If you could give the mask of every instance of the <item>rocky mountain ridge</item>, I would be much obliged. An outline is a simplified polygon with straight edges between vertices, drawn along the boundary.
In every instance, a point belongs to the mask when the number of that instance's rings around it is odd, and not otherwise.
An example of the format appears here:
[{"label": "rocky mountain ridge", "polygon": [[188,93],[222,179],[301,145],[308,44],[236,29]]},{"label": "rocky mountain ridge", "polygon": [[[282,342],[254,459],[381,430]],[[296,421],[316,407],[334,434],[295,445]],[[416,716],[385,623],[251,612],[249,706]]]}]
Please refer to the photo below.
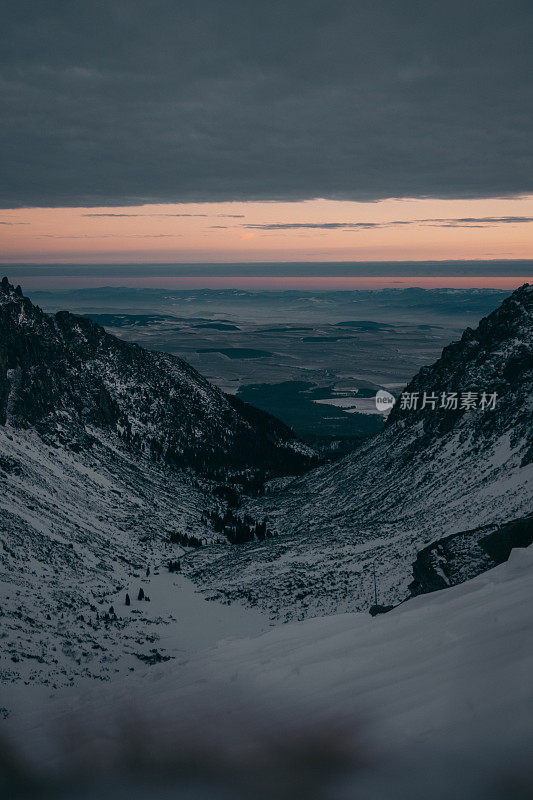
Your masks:
[{"label": "rocky mountain ridge", "polygon": [[[244,597],[286,617],[319,615],[337,610],[368,610],[374,603],[395,604],[408,596],[416,552],[447,535],[486,526],[501,525],[531,512],[533,498],[533,288],[527,284],[518,289],[473,330],[467,328],[460,341],[449,346],[433,366],[423,368],[404,390],[419,397],[418,407],[410,409],[397,402],[383,431],[340,461],[312,471],[289,483],[273,484],[271,493],[248,504],[252,514],[266,514],[280,536],[267,552],[263,547],[240,551],[230,564],[225,552],[212,550],[197,561],[197,578],[216,587],[222,596]],[[458,408],[440,408],[440,396],[458,394]],[[461,394],[470,393],[478,398],[475,407],[461,408]],[[480,407],[481,393],[497,395],[495,406]],[[436,403],[422,408],[424,394],[437,397]]]},{"label": "rocky mountain ridge", "polygon": [[168,354],[152,352],[118,339],[90,320],[62,311],[52,315],[45,314],[4,278],[0,284],[0,423],[34,428],[44,439],[72,449],[91,446],[91,430],[96,428],[117,438],[122,444],[151,459],[179,469],[192,467],[204,474],[241,475],[244,481],[260,476],[299,472],[316,463],[313,450],[297,442],[291,430],[273,417],[221,392],[181,359]]}]

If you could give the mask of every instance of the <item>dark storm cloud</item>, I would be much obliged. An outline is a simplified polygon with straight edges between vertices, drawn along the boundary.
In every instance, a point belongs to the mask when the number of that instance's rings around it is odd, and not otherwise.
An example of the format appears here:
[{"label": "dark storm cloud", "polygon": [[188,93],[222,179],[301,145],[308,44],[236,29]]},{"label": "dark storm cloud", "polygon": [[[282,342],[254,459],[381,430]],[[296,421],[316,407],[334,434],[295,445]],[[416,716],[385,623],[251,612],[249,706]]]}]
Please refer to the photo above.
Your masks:
[{"label": "dark storm cloud", "polygon": [[4,8],[2,18],[0,144],[0,206],[51,205],[130,205],[166,201],[293,200],[318,196],[364,200],[406,196],[475,197],[533,192],[531,108],[531,26],[533,6],[529,0],[411,0],[284,0],[197,0],[183,4],[170,0],[19,1]]}]

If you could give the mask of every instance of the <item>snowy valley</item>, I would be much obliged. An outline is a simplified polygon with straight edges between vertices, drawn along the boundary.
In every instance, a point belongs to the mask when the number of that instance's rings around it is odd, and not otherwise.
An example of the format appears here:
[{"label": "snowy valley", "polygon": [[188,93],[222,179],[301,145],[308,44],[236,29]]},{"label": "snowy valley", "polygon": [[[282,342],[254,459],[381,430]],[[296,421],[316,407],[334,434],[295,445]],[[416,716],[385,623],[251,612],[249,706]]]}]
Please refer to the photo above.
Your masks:
[{"label": "snowy valley", "polygon": [[[37,780],[52,781],[64,758],[56,732],[74,725],[80,737],[99,743],[92,756],[99,764],[104,747],[111,783],[121,757],[115,728],[139,716],[147,731],[145,773],[140,783],[126,778],[128,791],[140,792],[151,769],[173,772],[175,763],[192,765],[202,749],[211,750],[214,725],[221,754],[213,773],[233,770],[239,779],[233,796],[291,797],[276,782],[288,767],[272,748],[276,730],[288,726],[287,747],[297,750],[301,735],[303,765],[332,733],[331,752],[310,790],[300,773],[295,788],[310,797],[349,796],[354,786],[372,796],[393,781],[399,790],[427,796],[422,763],[426,758],[447,775],[442,796],[478,797],[497,776],[488,769],[495,726],[502,717],[509,721],[501,742],[525,771],[533,651],[530,624],[532,511],[533,483],[533,290],[526,284],[413,378],[406,393],[496,392],[494,408],[393,408],[383,431],[340,460],[320,465],[320,456],[277,419],[219,391],[181,359],[119,340],[91,321],[63,312],[47,316],[4,279],[0,288],[0,672],[4,733],[31,763]],[[209,783],[195,786],[190,797],[221,797]],[[464,758],[465,777],[459,786],[447,774]],[[78,741],[70,755],[83,772],[82,747]],[[337,728],[348,731],[342,747],[335,737]],[[168,741],[185,753],[180,762]],[[230,750],[242,755],[232,768]],[[406,763],[416,778],[409,784]]]}]

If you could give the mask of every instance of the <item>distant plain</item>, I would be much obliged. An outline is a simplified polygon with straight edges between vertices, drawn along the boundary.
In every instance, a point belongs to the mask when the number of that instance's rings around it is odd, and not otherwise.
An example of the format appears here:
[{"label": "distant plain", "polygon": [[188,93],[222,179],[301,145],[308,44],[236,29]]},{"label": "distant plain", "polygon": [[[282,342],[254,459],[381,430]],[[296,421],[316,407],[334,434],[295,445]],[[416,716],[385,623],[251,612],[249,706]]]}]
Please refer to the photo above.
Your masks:
[{"label": "distant plain", "polygon": [[66,309],[89,316],[115,335],[154,350],[162,350],[182,357],[219,388],[279,417],[304,438],[319,442],[338,439],[342,451],[382,428],[384,418],[376,412],[373,398],[380,387],[397,394],[423,365],[433,363],[447,344],[459,338],[465,326],[473,326],[510,294],[505,288],[456,289],[390,288],[348,291],[205,289],[173,289],[102,286],[59,291],[36,290],[31,297],[46,310]]}]

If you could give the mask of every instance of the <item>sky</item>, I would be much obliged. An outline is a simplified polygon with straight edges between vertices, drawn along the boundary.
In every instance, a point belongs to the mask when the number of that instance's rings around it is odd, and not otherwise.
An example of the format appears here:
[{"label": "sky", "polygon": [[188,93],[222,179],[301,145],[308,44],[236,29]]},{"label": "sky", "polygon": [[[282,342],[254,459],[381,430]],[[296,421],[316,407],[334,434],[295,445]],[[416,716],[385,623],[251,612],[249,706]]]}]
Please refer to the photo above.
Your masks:
[{"label": "sky", "polygon": [[0,259],[4,262],[84,262],[382,261],[468,259],[521,259],[533,257],[532,60],[531,40],[533,4],[516,0],[398,2],[394,0],[289,0],[285,2],[196,0],[192,2],[119,0],[93,3],[20,0],[9,4],[3,15],[4,44],[0,51]]},{"label": "sky", "polygon": [[521,198],[502,198],[478,200],[387,200],[371,203],[347,201],[315,200],[287,203],[252,202],[149,205],[126,207],[19,209],[0,212],[1,262],[99,263],[143,262],[150,263],[184,262],[343,261],[382,261],[470,259],[526,259],[533,256],[533,196]]}]

